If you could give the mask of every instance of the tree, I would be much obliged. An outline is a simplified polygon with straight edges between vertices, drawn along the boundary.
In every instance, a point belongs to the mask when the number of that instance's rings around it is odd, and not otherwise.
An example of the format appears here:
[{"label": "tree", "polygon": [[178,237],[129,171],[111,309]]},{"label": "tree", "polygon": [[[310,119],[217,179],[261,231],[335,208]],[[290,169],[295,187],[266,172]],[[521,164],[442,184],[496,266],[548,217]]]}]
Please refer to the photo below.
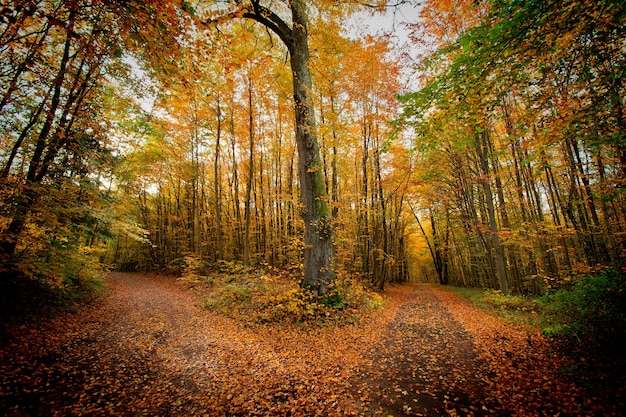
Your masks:
[{"label": "tree", "polygon": [[310,58],[308,37],[309,17],[305,0],[290,0],[288,4],[291,14],[291,27],[276,13],[256,0],[252,0],[248,3],[237,2],[237,10],[228,13],[227,18],[248,18],[260,23],[273,32],[282,40],[289,52],[292,72],[296,138],[299,157],[298,169],[303,207],[302,213],[305,225],[304,250],[304,270],[303,285],[319,296],[325,294],[333,280],[332,259],[333,261],[332,228],[327,192],[316,129],[313,96],[313,89],[309,67]]},{"label": "tree", "polygon": [[[625,242],[618,231],[624,231],[624,194],[620,190],[624,181],[623,84],[625,57],[623,49],[625,8],[620,1],[548,1],[509,0],[466,4],[460,29],[436,46],[441,46],[424,65],[422,89],[403,97],[405,108],[403,124],[415,129],[415,154],[422,166],[415,174],[414,181],[429,181],[447,192],[420,196],[434,211],[431,243],[444,229],[450,262],[452,283],[487,286],[520,292],[540,293],[548,288],[566,285],[575,276],[598,267],[622,263]],[[438,33],[453,16],[443,9],[440,15],[433,11],[422,16],[435,21],[426,25]]]},{"label": "tree", "polygon": [[0,62],[2,85],[2,101],[0,105],[0,125],[2,169],[0,176],[3,195],[0,234],[0,258],[4,264],[3,272],[13,275],[35,276],[32,265],[33,247],[28,248],[29,236],[35,229],[48,231],[51,238],[47,253],[54,252],[54,248],[75,249],[68,241],[75,241],[71,231],[78,219],[70,212],[81,209],[82,198],[71,197],[73,191],[97,194],[94,178],[90,178],[92,169],[99,166],[106,154],[106,123],[101,123],[97,116],[104,113],[107,99],[110,95],[105,73],[116,73],[120,68],[112,54],[116,39],[116,22],[109,8],[99,3],[87,8],[85,2],[77,0],[56,5],[40,2],[3,9],[3,13],[14,14],[11,18],[2,21]]}]

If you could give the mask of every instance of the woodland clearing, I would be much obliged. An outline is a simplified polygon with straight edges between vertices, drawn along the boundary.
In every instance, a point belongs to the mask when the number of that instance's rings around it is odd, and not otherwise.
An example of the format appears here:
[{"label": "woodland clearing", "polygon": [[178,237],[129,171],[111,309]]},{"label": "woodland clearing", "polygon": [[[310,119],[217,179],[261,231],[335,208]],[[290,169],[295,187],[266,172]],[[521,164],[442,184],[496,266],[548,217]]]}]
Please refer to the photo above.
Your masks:
[{"label": "woodland clearing", "polygon": [[382,294],[386,305],[367,318],[354,323],[307,328],[290,323],[244,322],[204,308],[200,297],[169,275],[110,273],[107,294],[84,305],[74,312],[59,314],[50,319],[4,327],[0,344],[1,383],[0,414],[13,416],[122,415],[166,416],[171,415],[202,416],[263,415],[323,416],[348,415],[425,415],[618,415],[619,405],[605,398],[592,397],[561,371],[566,364],[538,332],[508,324],[465,302],[448,289],[430,285],[392,285]]}]

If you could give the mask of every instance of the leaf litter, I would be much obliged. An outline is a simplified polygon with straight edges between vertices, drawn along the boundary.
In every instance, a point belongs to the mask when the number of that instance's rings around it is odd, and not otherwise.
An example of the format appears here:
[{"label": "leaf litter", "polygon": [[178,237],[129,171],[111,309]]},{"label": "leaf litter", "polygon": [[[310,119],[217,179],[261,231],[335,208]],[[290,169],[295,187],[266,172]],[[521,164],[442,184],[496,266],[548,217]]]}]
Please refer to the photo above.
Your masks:
[{"label": "leaf litter", "polygon": [[427,285],[391,285],[383,295],[386,304],[367,319],[348,324],[312,328],[286,323],[248,322],[204,308],[202,299],[171,277],[152,274],[112,274],[108,276],[110,294],[79,309],[76,314],[65,313],[39,322],[5,326],[0,348],[0,413],[13,416],[124,415],[247,416],[438,415],[583,415],[599,411],[593,399],[586,399],[582,390],[559,373],[560,359],[550,355],[548,340],[506,323],[466,304],[447,290]]}]

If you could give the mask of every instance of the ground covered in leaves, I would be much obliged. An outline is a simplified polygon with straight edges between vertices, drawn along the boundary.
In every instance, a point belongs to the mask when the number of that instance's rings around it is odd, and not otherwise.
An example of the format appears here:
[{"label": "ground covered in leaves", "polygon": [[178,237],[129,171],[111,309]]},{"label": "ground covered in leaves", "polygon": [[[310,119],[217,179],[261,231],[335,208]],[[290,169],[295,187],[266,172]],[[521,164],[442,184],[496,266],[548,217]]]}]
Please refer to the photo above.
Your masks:
[{"label": "ground covered in leaves", "polygon": [[3,325],[0,343],[0,414],[20,416],[63,416],[76,415],[216,416],[273,415],[277,416],[400,415],[620,415],[621,407],[608,399],[591,396],[562,372],[565,363],[538,333],[507,324],[466,303],[448,290],[427,285],[392,286],[382,295],[386,304],[359,320],[317,321],[315,326],[297,322],[243,319],[245,315],[230,316],[214,306],[218,297],[208,300],[173,277],[154,275],[113,273],[108,276],[109,294],[71,313],[60,314],[51,319],[22,324]]}]

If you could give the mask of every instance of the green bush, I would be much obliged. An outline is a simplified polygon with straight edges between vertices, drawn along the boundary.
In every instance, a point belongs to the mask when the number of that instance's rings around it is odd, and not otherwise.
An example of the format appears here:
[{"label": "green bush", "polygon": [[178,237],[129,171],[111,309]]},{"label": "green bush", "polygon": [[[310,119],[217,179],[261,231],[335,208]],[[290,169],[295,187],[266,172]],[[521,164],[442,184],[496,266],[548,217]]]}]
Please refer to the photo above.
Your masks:
[{"label": "green bush", "polygon": [[247,308],[254,292],[252,285],[244,282],[233,282],[221,286],[212,296],[205,299],[205,307],[211,310],[219,309],[220,310],[226,310],[231,307],[243,308]]},{"label": "green bush", "polygon": [[570,289],[562,289],[546,296],[541,299],[543,306],[542,325],[544,334],[551,336],[566,336],[590,340],[600,343],[609,342],[613,345],[617,341],[626,339],[626,280],[624,274],[612,269],[607,269],[592,275],[588,275],[575,282]]},{"label": "green bush", "polygon": [[321,298],[320,298],[319,302],[324,306],[336,310],[340,310],[344,308],[348,305],[341,297],[337,291],[331,293]]}]

